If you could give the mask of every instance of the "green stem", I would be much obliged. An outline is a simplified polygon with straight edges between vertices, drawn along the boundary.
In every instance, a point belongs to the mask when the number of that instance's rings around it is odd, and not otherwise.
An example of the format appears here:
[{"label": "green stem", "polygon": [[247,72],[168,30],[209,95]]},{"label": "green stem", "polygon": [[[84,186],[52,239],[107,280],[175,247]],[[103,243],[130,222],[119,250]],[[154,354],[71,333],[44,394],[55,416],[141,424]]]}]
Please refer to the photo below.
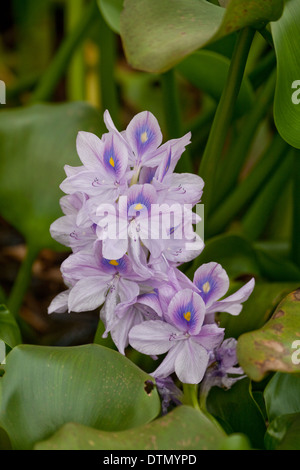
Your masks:
[{"label": "green stem", "polygon": [[282,189],[287,183],[291,175],[292,169],[292,162],[291,157],[293,156],[289,153],[284,159],[273,175],[263,189],[259,194],[242,220],[242,228],[243,232],[247,238],[253,241],[258,239],[261,235],[268,222],[271,213],[278,199],[278,194],[281,194]]},{"label": "green stem", "polygon": [[[273,101],[276,78],[276,70],[273,70],[265,86],[260,91],[250,113],[246,116],[240,133],[234,142],[232,147],[224,160],[226,167],[222,166],[219,171],[218,176],[218,191],[215,200],[215,207],[225,197],[236,184],[241,170],[245,162],[245,160],[253,143],[255,135],[262,121],[270,107]],[[226,168],[230,168],[230,171],[226,172],[226,178],[224,178],[224,172]]]},{"label": "green stem", "polygon": [[237,100],[241,85],[247,60],[254,34],[254,29],[246,28],[239,33],[235,48],[233,53],[227,78],[220,101],[218,105],[206,147],[201,162],[199,170],[199,175],[204,179],[206,187],[204,194],[203,200],[206,210],[207,215],[210,211],[215,189],[215,185],[216,169],[219,163],[233,115],[234,111],[234,107]]},{"label": "green stem", "polygon": [[116,126],[119,127],[119,100],[116,86],[115,71],[115,67],[117,51],[117,40],[116,35],[108,26],[100,14],[100,22],[98,30],[98,35],[100,50],[100,63],[99,67],[100,83],[101,104],[103,110],[109,110],[111,116]]},{"label": "green stem", "polygon": [[85,11],[74,30],[65,38],[60,47],[52,62],[47,70],[43,75],[36,89],[29,100],[29,104],[33,104],[38,102],[50,100],[57,84],[63,75],[75,51],[89,33],[94,22],[99,16],[99,11],[95,0],[92,1]]},{"label": "green stem", "polygon": [[[161,75],[161,83],[165,116],[167,135],[167,140],[181,137],[182,133],[181,113],[176,79],[174,69],[171,69]],[[188,150],[186,150],[183,156],[180,158],[176,167],[176,172],[192,172],[192,166]]]},{"label": "green stem", "polygon": [[[84,56],[82,47],[79,47],[74,54],[70,62],[67,75],[67,85],[66,87],[68,100],[73,101],[83,101],[85,98],[84,89],[85,91],[85,75]],[[68,0],[66,6],[66,26],[67,34],[70,34],[81,20],[84,10],[84,0]]]},{"label": "green stem", "polygon": [[7,306],[10,311],[15,318],[19,325],[21,329],[26,336],[31,338],[35,337],[34,333],[32,332],[30,327],[25,323],[19,315],[19,312],[22,305],[23,300],[28,289],[31,281],[32,269],[33,264],[37,257],[39,251],[36,247],[28,246],[26,255],[22,263],[7,302]]},{"label": "green stem", "polygon": [[193,384],[183,384],[184,400],[184,404],[194,407],[196,409],[200,410],[200,408],[197,396],[198,388],[198,386]]},{"label": "green stem", "polygon": [[281,161],[289,147],[287,143],[277,134],[276,134],[271,143],[249,175],[242,181],[216,209],[212,214],[210,218],[206,223],[207,236],[209,237],[214,236],[223,231],[224,231],[229,224],[238,214],[255,196],[261,187],[270,177],[270,176]]},{"label": "green stem", "polygon": [[300,267],[300,150],[294,148],[293,155],[293,216],[292,239],[292,258],[295,263]]}]

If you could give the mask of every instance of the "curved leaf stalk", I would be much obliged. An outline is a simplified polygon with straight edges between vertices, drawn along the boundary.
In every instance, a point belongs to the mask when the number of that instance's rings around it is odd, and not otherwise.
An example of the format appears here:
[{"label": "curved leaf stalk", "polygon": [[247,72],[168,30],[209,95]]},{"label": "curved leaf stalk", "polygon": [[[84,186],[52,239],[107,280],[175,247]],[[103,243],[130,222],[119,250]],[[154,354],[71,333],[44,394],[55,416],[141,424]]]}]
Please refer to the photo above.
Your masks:
[{"label": "curved leaf stalk", "polygon": [[287,183],[292,174],[292,155],[290,152],[281,163],[272,177],[261,191],[244,217],[242,221],[242,228],[243,232],[248,239],[256,240],[261,236],[266,225],[268,223],[269,217],[280,194],[282,189]]},{"label": "curved leaf stalk", "polygon": [[199,168],[199,175],[203,178],[206,183],[206,189],[204,195],[203,201],[205,205],[206,214],[209,214],[214,196],[215,189],[215,184],[217,169],[230,125],[231,124],[235,105],[240,89],[248,56],[254,35],[255,31],[250,28],[245,28],[239,34],[232,58],[227,79],[214,119],[211,130]]},{"label": "curved leaf stalk", "polygon": [[229,224],[238,214],[251,200],[257,193],[261,187],[270,177],[275,169],[281,161],[289,147],[287,143],[277,134],[275,136],[261,158],[251,172],[229,195],[216,209],[212,214],[210,218],[206,223],[207,236],[210,237],[215,235],[226,229]]},{"label": "curved leaf stalk", "polygon": [[231,170],[226,173],[226,178],[224,178],[224,166],[222,166],[218,172],[217,179],[218,183],[217,186],[218,190],[215,194],[214,201],[214,207],[225,197],[236,184],[241,170],[254,140],[254,137],[263,119],[271,106],[274,96],[276,77],[276,70],[273,70],[264,87],[259,92],[253,108],[244,120],[242,129],[236,140],[234,141],[232,149],[228,152],[224,161],[225,166]]}]

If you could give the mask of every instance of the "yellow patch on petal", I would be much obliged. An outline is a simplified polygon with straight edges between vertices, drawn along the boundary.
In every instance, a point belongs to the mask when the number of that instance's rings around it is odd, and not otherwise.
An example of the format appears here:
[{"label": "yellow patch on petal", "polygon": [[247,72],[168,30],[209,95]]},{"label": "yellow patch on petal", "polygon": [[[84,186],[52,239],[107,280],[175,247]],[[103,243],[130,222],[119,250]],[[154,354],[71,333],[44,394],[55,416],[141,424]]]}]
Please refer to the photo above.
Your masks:
[{"label": "yellow patch on petal", "polygon": [[191,312],[189,311],[183,314],[183,315],[186,320],[189,321],[191,320]]},{"label": "yellow patch on petal", "polygon": [[113,158],[111,157],[109,161],[110,165],[113,167],[115,167],[115,163]]},{"label": "yellow patch on petal", "polygon": [[135,210],[137,211],[141,210],[143,207],[144,206],[140,203],[138,203],[137,205],[136,203]]},{"label": "yellow patch on petal", "polygon": [[109,263],[110,264],[114,266],[118,266],[120,264],[115,260],[110,260]]},{"label": "yellow patch on petal", "polygon": [[148,135],[146,131],[142,133],[140,137],[142,143],[145,143],[148,139]]},{"label": "yellow patch on petal", "polygon": [[204,293],[208,293],[209,292],[211,287],[209,282],[208,281],[204,284],[203,284],[202,288]]}]

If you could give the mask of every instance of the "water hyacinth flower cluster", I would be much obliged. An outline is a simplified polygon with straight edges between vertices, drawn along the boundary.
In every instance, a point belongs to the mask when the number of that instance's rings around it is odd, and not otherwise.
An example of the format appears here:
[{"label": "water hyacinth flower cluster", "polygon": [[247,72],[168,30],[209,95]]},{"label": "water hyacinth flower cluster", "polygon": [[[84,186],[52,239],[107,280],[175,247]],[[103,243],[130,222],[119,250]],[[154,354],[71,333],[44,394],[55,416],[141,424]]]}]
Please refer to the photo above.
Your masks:
[{"label": "water hyacinth flower cluster", "polygon": [[253,278],[236,292],[226,297],[229,287],[229,278],[223,267],[213,261],[198,267],[192,281],[181,271],[180,266],[198,256],[204,248],[204,243],[194,228],[200,219],[194,209],[201,200],[204,183],[200,177],[189,173],[179,174],[175,172],[177,162],[191,140],[191,134],[162,143],[163,138],[157,119],[149,112],[142,112],[134,117],[123,132],[118,132],[107,110],[103,116],[108,131],[100,138],[88,132],[79,132],[77,139],[77,152],[83,165],[76,167],[65,166],[66,177],[60,187],[65,194],[61,199],[61,207],[64,215],[53,223],[50,230],[54,239],[71,248],[72,252],[60,267],[67,289],[52,300],[48,312],[82,312],[100,309],[100,317],[105,326],[104,336],[110,334],[120,353],[124,354],[128,346],[159,360],[153,374],[161,388],[170,391],[170,380],[174,373],[183,384],[205,384],[206,389],[214,385],[229,387],[244,374],[237,366],[235,339],[224,340],[224,329],[216,322],[216,313],[223,312],[237,316],[254,288]]}]

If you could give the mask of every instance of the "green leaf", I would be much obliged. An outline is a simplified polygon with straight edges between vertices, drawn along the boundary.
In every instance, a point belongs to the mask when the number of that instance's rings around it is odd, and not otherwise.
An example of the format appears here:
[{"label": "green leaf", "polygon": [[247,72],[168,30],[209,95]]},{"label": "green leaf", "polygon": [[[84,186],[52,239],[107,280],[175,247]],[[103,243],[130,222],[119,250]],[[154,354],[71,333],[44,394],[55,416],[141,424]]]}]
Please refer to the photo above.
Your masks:
[{"label": "green leaf", "polygon": [[97,111],[86,103],[77,102],[59,105],[35,105],[30,107],[5,111],[0,112],[0,214],[25,237],[27,243],[40,249],[48,247],[57,249],[62,247],[50,237],[49,230],[50,224],[62,214],[59,204],[59,198],[63,195],[59,188],[60,184],[65,177],[63,168],[65,164],[77,166],[81,164],[76,151],[76,138],[78,131],[82,130],[96,133],[101,135],[104,130],[102,123],[102,118]]},{"label": "green leaf", "polygon": [[212,450],[220,448],[226,435],[224,434],[199,411],[187,406],[179,406],[166,415],[147,424],[130,430],[118,432],[108,432],[98,431],[81,425],[69,423],[62,428],[47,441],[39,443],[35,446],[36,450],[141,450],[201,450],[205,449]]},{"label": "green leaf", "polygon": [[[222,55],[212,51],[200,50],[186,58],[177,66],[177,70],[188,80],[195,86],[204,92],[208,94],[215,100],[219,102],[228,73],[230,64],[230,60]],[[241,115],[247,112],[253,104],[254,100],[254,95],[250,82],[245,78],[242,83],[239,97],[237,101],[236,108],[237,115]]]},{"label": "green leaf", "polygon": [[[277,372],[269,382],[265,389],[264,395],[269,423],[275,419],[283,415],[296,413],[300,413],[300,374],[290,374]],[[299,366],[298,371],[299,373]]]},{"label": "green leaf", "polygon": [[268,427],[267,432],[265,438],[266,446],[267,450],[300,450],[300,442],[299,438],[300,432],[300,413],[294,413],[280,416],[270,423]]},{"label": "green leaf", "polygon": [[120,15],[123,8],[123,0],[97,0],[98,5],[103,17],[109,26],[115,33],[119,34],[120,30]]},{"label": "green leaf", "polygon": [[4,305],[0,305],[0,340],[4,341],[11,349],[18,345],[22,343],[21,333],[18,324],[13,316]]},{"label": "green leaf", "polygon": [[125,0],[123,12],[121,14],[120,31],[126,56],[128,61],[132,67],[150,72],[163,72],[171,68],[186,56],[207,44],[242,28],[252,25],[259,27],[271,20],[276,21],[282,12],[283,0],[271,0],[263,2],[256,0],[231,0],[226,10],[203,0],[173,0],[171,9],[169,0]]},{"label": "green leaf", "polygon": [[222,423],[226,423],[225,430],[229,433],[243,433],[250,439],[252,447],[257,448],[263,448],[266,429],[265,423],[262,415],[257,405],[252,396],[251,389],[251,382],[246,378],[235,383],[229,391],[218,387],[213,387],[209,394],[206,402],[208,411],[217,419]]},{"label": "green leaf", "polygon": [[277,71],[277,81],[274,104],[274,119],[278,130],[282,137],[291,145],[299,149],[300,147],[300,135],[299,131],[300,121],[300,68],[298,47],[300,39],[300,5],[298,0],[290,0],[285,2],[284,12],[279,21],[271,24],[271,29],[273,37],[278,66]]},{"label": "green leaf", "polygon": [[221,313],[219,316],[220,324],[225,330],[226,337],[233,337],[237,339],[240,335],[260,328],[264,326],[274,312],[279,302],[294,289],[298,288],[298,284],[294,283],[266,282],[256,281],[254,289],[248,300],[243,304],[243,308],[241,312],[237,317],[226,313]]},{"label": "green leaf", "polygon": [[91,345],[68,347],[56,347],[21,345],[13,349],[7,356],[5,375],[1,378],[2,386],[2,395],[0,413],[0,426],[8,433],[14,449],[31,449],[36,442],[46,439],[66,423],[73,422],[107,431],[118,431],[132,428],[149,422],[157,416],[160,410],[160,401],[156,388],[147,393],[144,388],[146,380],[151,380],[150,376],[142,371],[119,353],[91,343]]},{"label": "green leaf", "polygon": [[[237,349],[239,362],[247,375],[255,381],[261,381],[269,371],[278,371],[291,373],[295,373],[299,372],[299,366],[297,352],[297,345],[296,341],[300,342],[299,338],[300,324],[300,291],[299,289],[287,295],[280,303],[271,318],[261,329],[243,334],[239,339]],[[259,308],[259,302],[257,302],[257,308]]]}]

